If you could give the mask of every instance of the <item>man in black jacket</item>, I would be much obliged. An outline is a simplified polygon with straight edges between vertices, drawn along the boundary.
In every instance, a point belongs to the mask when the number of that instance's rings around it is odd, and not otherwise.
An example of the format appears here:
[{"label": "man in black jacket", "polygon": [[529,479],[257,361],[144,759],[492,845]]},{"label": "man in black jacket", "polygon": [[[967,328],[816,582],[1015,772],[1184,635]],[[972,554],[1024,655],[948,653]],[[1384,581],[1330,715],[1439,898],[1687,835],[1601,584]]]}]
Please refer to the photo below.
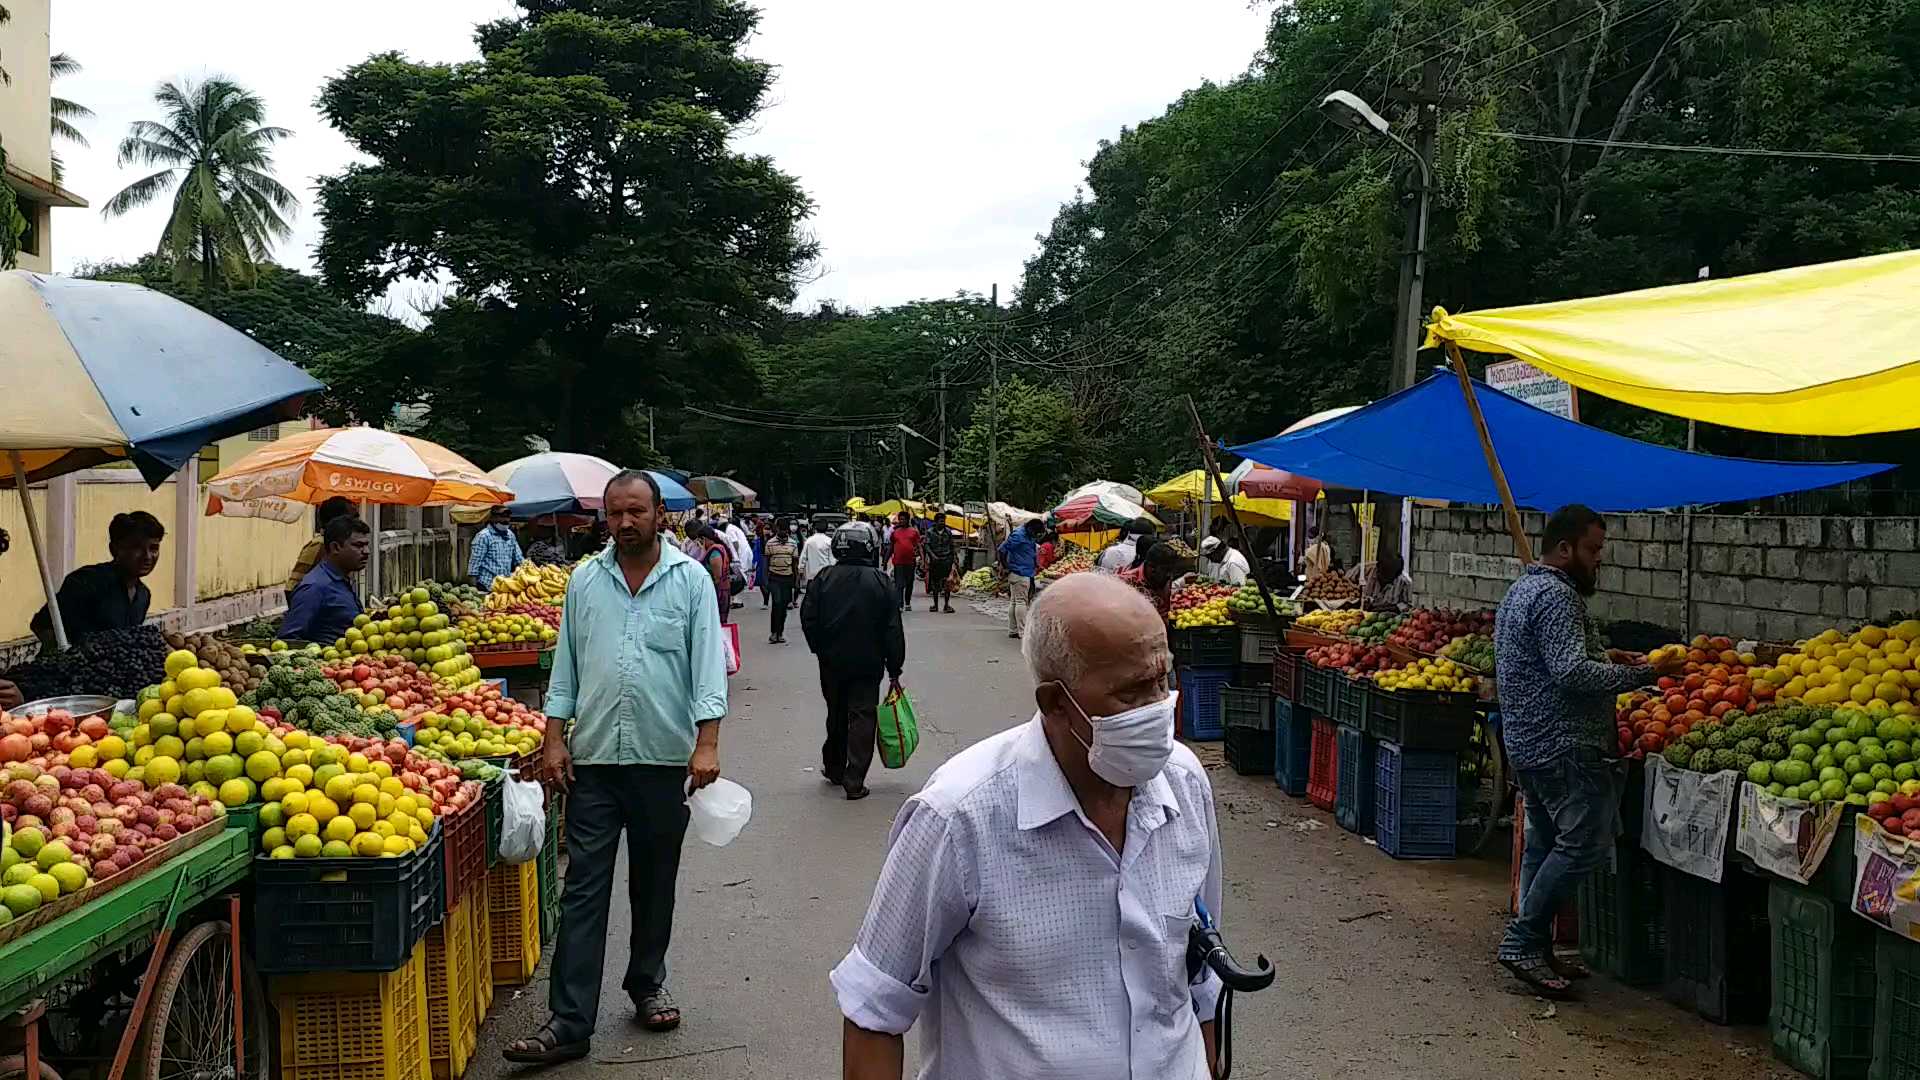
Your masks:
[{"label": "man in black jacket", "polygon": [[827,704],[827,735],[822,749],[824,778],[844,788],[848,800],[864,799],[869,793],[864,781],[874,753],[880,678],[884,672],[897,688],[906,654],[898,594],[888,576],[875,565],[877,550],[872,528],[854,521],[835,530],[833,546],[836,563],[818,574],[809,586],[801,609],[802,627],[809,647],[819,660],[822,694]]}]

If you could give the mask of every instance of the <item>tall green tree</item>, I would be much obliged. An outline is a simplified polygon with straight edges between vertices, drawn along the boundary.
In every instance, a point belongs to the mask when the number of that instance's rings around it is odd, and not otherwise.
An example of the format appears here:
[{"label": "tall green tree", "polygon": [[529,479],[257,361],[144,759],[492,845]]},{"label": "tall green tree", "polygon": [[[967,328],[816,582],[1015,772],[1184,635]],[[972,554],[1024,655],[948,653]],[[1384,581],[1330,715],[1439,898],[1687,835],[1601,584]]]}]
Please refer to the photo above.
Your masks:
[{"label": "tall green tree", "polygon": [[[90,108],[56,94],[50,97],[51,133],[53,139],[69,141],[85,149],[91,145],[84,133],[76,126],[76,122],[94,119],[94,113]],[[51,79],[56,82],[65,76],[76,74],[82,69],[80,64],[65,52],[52,55],[49,61]],[[64,166],[61,158],[57,151],[52,154],[53,179],[57,182],[61,180]]]},{"label": "tall green tree", "polygon": [[272,147],[292,132],[265,124],[264,100],[229,79],[217,76],[199,82],[163,83],[154,94],[165,119],[134,121],[119,147],[118,164],[161,168],[127,186],[104,205],[103,216],[119,217],[172,191],[172,207],[155,251],[181,280],[197,272],[206,289],[221,283],[252,284],[257,265],[270,257],[273,244],[291,235],[287,219],[298,201],[272,174]]},{"label": "tall green tree", "polygon": [[487,341],[461,370],[468,386],[412,382],[429,413],[472,408],[459,422],[484,427],[534,426],[558,448],[595,450],[631,431],[636,407],[659,399],[748,397],[754,391],[750,355],[758,331],[778,321],[816,247],[798,226],[810,207],[798,184],[764,157],[738,153],[728,146],[734,131],[757,112],[772,80],[771,67],[740,54],[758,14],[739,0],[520,0],[518,16],[479,27],[480,61],[454,65],[413,63],[396,54],[376,55],[323,86],[321,112],[369,159],[320,184],[323,235],[317,255],[326,280],[349,296],[371,298],[398,281],[451,281],[457,301],[433,322],[450,340]]}]

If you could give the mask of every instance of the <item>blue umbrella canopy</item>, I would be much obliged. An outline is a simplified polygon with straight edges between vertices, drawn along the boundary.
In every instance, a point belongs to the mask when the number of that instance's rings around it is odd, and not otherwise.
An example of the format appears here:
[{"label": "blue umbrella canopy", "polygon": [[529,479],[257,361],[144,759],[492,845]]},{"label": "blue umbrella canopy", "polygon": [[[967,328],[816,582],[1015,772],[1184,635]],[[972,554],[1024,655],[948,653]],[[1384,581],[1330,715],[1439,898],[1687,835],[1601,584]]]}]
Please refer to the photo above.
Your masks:
[{"label": "blue umbrella canopy", "polygon": [[[508,508],[513,517],[525,518],[565,512],[593,512],[602,510],[605,485],[621,468],[598,456],[570,452],[548,451],[516,459],[490,470],[488,475],[515,494]],[[684,511],[696,505],[695,497],[677,481],[659,471],[647,470],[661,489],[663,505],[669,510]]]},{"label": "blue umbrella canopy", "polygon": [[[0,272],[0,450],[17,452],[30,482],[115,460],[130,458],[151,485],[157,486],[208,443],[300,414],[303,397],[323,389],[322,384],[248,335],[191,306],[140,285],[56,277],[23,271]],[[0,485],[14,482],[9,461]]]}]

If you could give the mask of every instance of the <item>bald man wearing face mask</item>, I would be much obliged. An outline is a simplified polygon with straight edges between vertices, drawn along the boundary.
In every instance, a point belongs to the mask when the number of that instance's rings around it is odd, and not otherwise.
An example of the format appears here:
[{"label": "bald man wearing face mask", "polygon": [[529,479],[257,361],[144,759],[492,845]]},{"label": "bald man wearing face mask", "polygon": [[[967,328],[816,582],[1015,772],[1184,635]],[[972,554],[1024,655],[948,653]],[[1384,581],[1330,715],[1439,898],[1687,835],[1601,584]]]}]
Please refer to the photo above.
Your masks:
[{"label": "bald man wearing face mask", "polygon": [[1024,646],[1039,708],[1031,721],[975,744],[943,765],[897,815],[886,862],[856,943],[831,976],[844,1018],[844,1076],[849,1080],[900,1080],[906,1030],[923,1018],[920,1080],[1045,1076],[1052,1080],[1206,1080],[1213,1049],[1217,976],[1189,982],[1185,957],[1197,897],[1218,917],[1223,868],[1210,784],[1194,754],[1173,739],[1177,699],[1164,688],[1170,662],[1162,619],[1139,593],[1111,576],[1071,575],[1049,587],[1031,609]]}]

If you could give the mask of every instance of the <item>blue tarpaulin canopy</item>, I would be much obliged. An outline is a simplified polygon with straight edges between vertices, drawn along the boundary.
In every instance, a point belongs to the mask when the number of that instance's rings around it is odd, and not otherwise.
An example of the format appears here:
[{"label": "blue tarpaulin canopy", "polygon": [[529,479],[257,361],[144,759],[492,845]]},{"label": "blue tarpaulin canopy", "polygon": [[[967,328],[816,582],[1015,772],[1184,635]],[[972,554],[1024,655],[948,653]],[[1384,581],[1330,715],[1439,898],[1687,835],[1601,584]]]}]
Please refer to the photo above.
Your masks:
[{"label": "blue tarpaulin canopy", "polygon": [[[1475,380],[1472,385],[1517,505],[1547,511],[1575,502],[1603,511],[1644,510],[1751,499],[1835,485],[1891,469],[1892,465],[1864,463],[1791,463],[1742,460],[1688,452],[1641,442],[1549,414]],[[1458,380],[1438,376],[1334,420],[1230,449],[1257,462],[1333,485],[1413,497],[1495,505],[1501,504]]]}]

